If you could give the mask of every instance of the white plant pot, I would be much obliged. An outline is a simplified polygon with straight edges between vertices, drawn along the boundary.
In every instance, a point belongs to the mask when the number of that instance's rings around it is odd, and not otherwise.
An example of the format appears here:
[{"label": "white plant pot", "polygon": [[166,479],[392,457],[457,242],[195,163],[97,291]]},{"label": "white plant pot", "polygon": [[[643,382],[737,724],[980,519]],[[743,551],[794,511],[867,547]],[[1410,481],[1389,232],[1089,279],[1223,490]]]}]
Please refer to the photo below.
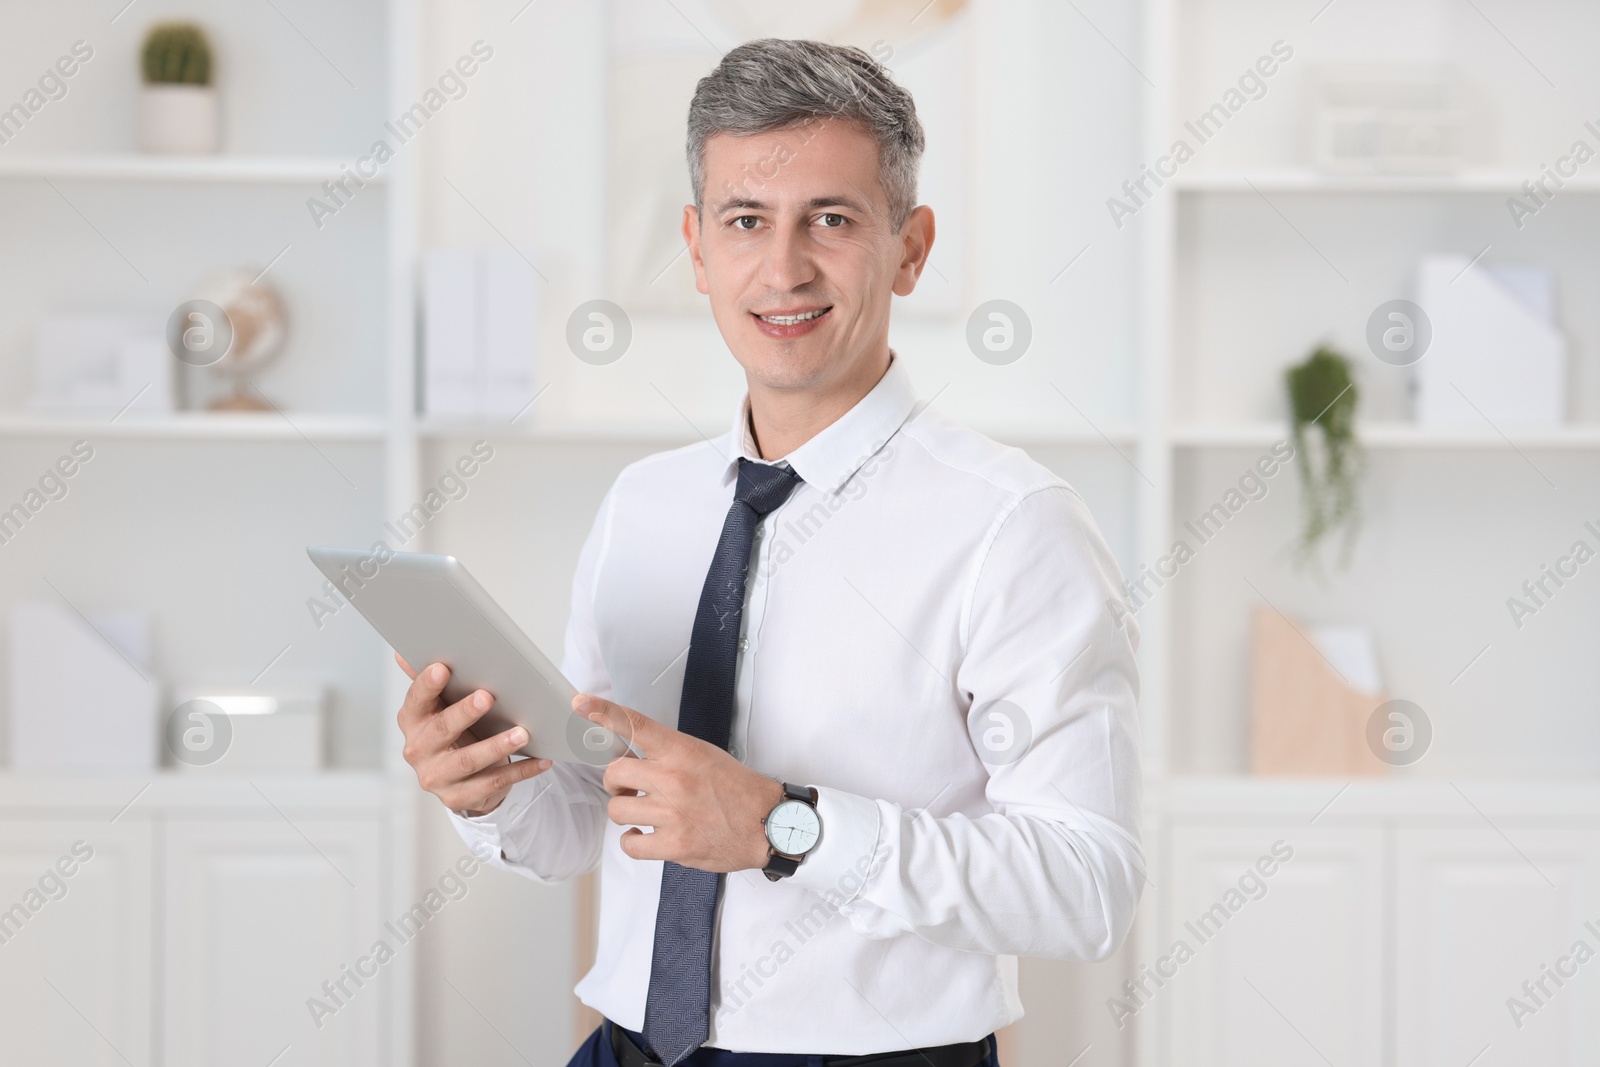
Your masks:
[{"label": "white plant pot", "polygon": [[140,143],[145,152],[172,154],[203,154],[217,152],[220,142],[220,110],[215,87],[180,84],[145,85],[141,96]]}]

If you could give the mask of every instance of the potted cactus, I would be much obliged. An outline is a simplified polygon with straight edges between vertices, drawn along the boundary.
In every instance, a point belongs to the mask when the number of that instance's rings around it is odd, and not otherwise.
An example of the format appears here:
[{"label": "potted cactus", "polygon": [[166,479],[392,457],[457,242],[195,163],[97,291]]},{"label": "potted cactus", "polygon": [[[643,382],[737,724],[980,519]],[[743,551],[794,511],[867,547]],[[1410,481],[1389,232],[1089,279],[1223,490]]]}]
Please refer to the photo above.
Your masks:
[{"label": "potted cactus", "polygon": [[149,27],[140,53],[144,86],[141,104],[141,145],[148,152],[203,154],[217,151],[220,141],[220,111],[213,81],[213,52],[203,28],[188,22],[165,22]]}]

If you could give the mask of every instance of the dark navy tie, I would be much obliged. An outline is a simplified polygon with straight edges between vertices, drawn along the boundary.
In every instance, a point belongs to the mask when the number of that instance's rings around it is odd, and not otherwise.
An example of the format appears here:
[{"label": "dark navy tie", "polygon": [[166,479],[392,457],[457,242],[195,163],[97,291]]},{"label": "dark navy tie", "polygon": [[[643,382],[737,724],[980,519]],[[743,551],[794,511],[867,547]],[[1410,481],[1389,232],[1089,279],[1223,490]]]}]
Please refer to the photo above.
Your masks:
[{"label": "dark navy tie", "polygon": [[[728,513],[703,589],[694,622],[683,684],[678,730],[727,749],[732,725],[736,667],[746,579],[755,532],[762,516],[780,506],[802,480],[791,469],[752,462],[740,457],[735,500]],[[664,863],[642,1037],[657,1059],[671,1067],[702,1045],[709,1033],[712,952],[717,904],[725,876],[668,862]]]}]

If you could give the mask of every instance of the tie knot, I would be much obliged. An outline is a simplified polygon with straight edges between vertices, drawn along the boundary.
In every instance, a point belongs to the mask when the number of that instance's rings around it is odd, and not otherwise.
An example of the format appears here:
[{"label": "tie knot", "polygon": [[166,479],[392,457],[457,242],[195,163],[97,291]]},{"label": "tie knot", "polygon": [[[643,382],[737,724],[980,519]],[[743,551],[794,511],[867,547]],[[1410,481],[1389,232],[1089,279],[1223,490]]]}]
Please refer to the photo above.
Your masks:
[{"label": "tie knot", "polygon": [[791,468],[753,462],[740,456],[735,499],[750,506],[758,515],[764,515],[781,505],[802,480]]}]

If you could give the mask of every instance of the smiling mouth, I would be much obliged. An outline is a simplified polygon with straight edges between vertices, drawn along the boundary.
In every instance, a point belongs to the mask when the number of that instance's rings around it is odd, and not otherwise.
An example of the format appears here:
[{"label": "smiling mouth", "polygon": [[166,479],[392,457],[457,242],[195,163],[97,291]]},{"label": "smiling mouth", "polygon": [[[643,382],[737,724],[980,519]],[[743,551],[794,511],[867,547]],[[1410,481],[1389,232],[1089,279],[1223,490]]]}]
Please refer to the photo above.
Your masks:
[{"label": "smiling mouth", "polygon": [[791,326],[811,321],[822,316],[831,310],[830,306],[793,314],[783,315],[765,315],[757,314],[756,317],[767,323],[777,326]]}]

